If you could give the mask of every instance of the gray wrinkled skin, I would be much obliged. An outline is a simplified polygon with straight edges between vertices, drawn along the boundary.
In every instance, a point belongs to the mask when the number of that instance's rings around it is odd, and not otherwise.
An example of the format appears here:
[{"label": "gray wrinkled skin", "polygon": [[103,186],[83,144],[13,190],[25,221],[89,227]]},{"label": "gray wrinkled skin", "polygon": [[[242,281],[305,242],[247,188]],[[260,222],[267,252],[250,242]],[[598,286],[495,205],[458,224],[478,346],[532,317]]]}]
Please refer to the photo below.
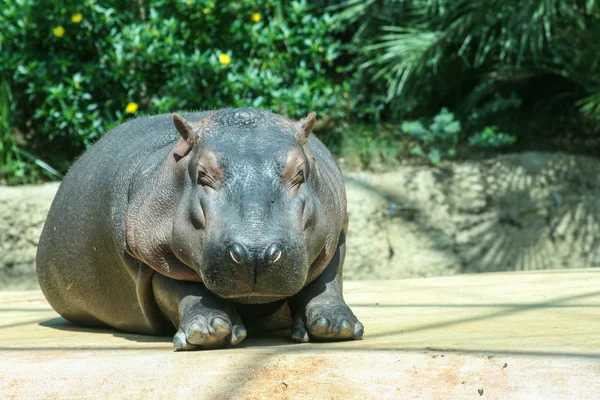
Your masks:
[{"label": "gray wrinkled skin", "polygon": [[76,162],[59,188],[43,230],[37,254],[37,272],[41,288],[53,308],[70,322],[90,326],[108,326],[127,331],[153,335],[174,334],[174,347],[185,350],[220,347],[241,342],[247,335],[246,326],[276,312],[287,303],[292,313],[291,336],[295,341],[362,339],[363,328],[342,297],[342,271],[347,223],[345,192],[341,173],[330,153],[314,135],[309,135],[314,123],[314,114],[298,122],[258,109],[227,109],[217,111],[145,117],[127,122],[107,134]]}]

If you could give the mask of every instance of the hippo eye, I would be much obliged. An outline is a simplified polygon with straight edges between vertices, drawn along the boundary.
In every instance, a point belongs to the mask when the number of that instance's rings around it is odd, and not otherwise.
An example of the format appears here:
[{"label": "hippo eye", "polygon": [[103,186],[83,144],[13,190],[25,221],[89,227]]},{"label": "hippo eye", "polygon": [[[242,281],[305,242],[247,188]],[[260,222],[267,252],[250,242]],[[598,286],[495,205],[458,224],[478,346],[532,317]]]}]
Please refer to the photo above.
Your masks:
[{"label": "hippo eye", "polygon": [[292,184],[293,186],[298,185],[304,182],[305,181],[304,172],[302,170],[298,172],[298,173],[294,178],[292,182]]},{"label": "hippo eye", "polygon": [[209,186],[209,188],[212,184],[212,181],[210,177],[203,171],[198,171],[198,179],[197,177],[198,184],[202,185],[203,186]]}]

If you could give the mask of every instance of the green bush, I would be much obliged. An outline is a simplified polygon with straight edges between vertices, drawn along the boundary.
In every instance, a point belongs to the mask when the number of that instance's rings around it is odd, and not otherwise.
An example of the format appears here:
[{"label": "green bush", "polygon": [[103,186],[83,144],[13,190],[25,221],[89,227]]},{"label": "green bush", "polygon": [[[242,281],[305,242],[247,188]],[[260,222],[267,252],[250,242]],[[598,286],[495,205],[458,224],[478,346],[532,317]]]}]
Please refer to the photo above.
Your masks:
[{"label": "green bush", "polygon": [[481,132],[476,133],[469,137],[468,141],[471,146],[482,148],[500,148],[510,146],[516,142],[516,136],[507,134],[499,131],[499,128],[496,126],[489,126],[484,128]]},{"label": "green bush", "polygon": [[461,125],[459,121],[455,120],[454,114],[443,108],[433,119],[428,128],[425,128],[421,122],[417,121],[407,121],[402,123],[401,128],[401,132],[417,139],[417,143],[412,146],[410,152],[412,155],[420,157],[426,154],[428,159],[431,164],[436,165],[440,164],[442,158],[452,158],[456,153],[456,149],[461,131]]},{"label": "green bush", "polygon": [[[454,113],[449,112],[447,108],[443,108],[432,120],[432,121],[427,129],[419,120],[411,121],[406,121],[401,124],[400,133],[417,140],[409,145],[409,154],[413,156],[421,158],[426,156],[429,162],[434,165],[439,165],[443,158],[451,158],[455,156],[460,139],[462,128],[460,121],[456,120]],[[497,126],[486,126],[481,131],[471,134],[468,138],[468,144],[473,147],[484,149],[501,149],[512,145],[516,143],[518,137],[500,131]]]},{"label": "green bush", "polygon": [[[470,118],[465,129],[469,135],[489,125],[499,125],[524,137],[534,134],[559,135],[573,126],[573,118],[565,118],[578,109],[580,113],[579,126],[582,130],[590,120],[600,130],[600,7],[598,1],[580,0],[340,0],[333,3],[347,35],[351,35],[358,50],[356,63],[368,73],[375,82],[383,82],[393,115],[397,117],[431,115],[443,105],[453,108],[461,119]],[[503,104],[509,108],[493,107],[493,103],[500,105],[497,97],[500,92],[509,102],[520,96],[519,103]],[[512,91],[520,95],[515,97],[505,96]]]},{"label": "green bush", "polygon": [[340,162],[344,167],[370,169],[382,167],[387,167],[397,164],[399,156],[403,149],[403,145],[394,137],[393,132],[389,127],[381,126],[374,130],[373,125],[356,124],[352,125],[340,130],[340,137],[335,146],[332,146],[332,150],[339,155]]},{"label": "green bush", "polygon": [[[408,144],[413,154],[426,156],[433,165],[452,156],[461,144],[498,149],[514,143],[543,143],[547,135],[571,135],[574,130],[600,129],[600,14],[597,2],[586,0],[477,0],[294,0],[221,1],[211,0],[82,0],[0,0],[0,80],[2,84],[0,111],[0,182],[20,183],[58,177],[67,170],[72,161],[108,129],[136,115],[188,110],[256,106],[297,118],[315,110],[319,116],[318,134],[333,151],[366,167],[381,162],[392,163]],[[413,121],[430,119],[444,106],[454,111],[441,113],[428,128]],[[400,136],[394,126],[408,119]]]},{"label": "green bush", "polygon": [[18,138],[13,132],[9,122],[11,109],[12,95],[8,84],[4,80],[0,84],[0,178],[4,176],[8,184],[27,183],[35,183],[39,181],[42,175],[47,178],[53,179],[62,178],[62,174],[43,161],[37,158],[27,151],[20,147],[27,143],[18,143]]},{"label": "green bush", "polygon": [[[335,17],[311,6],[307,0],[289,1],[273,0],[217,2],[213,0],[101,1],[0,0],[0,78],[9,83],[13,97],[9,115],[11,135],[27,145],[27,149],[64,172],[72,160],[110,127],[141,113],[158,113],[184,109],[208,109],[249,106],[261,107],[293,117],[300,117],[312,110],[329,119],[345,118],[352,97],[348,93],[351,87],[336,75],[335,64],[342,51],[342,44],[333,34],[337,22]],[[0,173],[12,182],[21,177],[5,168]]]}]

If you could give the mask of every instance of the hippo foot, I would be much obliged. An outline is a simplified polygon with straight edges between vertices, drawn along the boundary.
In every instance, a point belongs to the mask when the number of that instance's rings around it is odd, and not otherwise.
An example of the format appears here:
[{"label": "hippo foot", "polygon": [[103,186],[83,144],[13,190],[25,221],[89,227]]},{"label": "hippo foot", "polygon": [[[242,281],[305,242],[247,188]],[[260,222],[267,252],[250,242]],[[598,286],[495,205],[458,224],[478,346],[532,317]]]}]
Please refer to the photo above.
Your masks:
[{"label": "hippo foot", "polygon": [[292,339],[297,342],[322,341],[349,340],[358,340],[362,339],[364,330],[363,326],[342,299],[313,299],[306,307],[304,311],[299,313],[295,316],[292,328]]},{"label": "hippo foot", "polygon": [[188,350],[211,349],[222,347],[229,345],[236,345],[245,339],[247,332],[238,314],[222,308],[210,308],[203,305],[198,303],[186,308],[181,316],[181,320],[178,332],[174,336],[173,343],[176,350]]}]

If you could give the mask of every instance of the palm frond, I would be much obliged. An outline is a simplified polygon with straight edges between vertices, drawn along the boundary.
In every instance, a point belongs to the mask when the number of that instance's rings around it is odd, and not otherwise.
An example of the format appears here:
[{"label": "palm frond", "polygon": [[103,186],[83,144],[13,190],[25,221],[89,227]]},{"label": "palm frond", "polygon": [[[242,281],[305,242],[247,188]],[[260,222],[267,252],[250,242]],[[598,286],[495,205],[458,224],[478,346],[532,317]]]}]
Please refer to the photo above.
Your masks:
[{"label": "palm frond", "polygon": [[595,129],[600,130],[600,87],[596,89],[597,90],[581,100],[576,104],[580,107],[580,111],[590,119],[595,126]]},{"label": "palm frond", "polygon": [[387,26],[382,29],[388,33],[381,36],[381,42],[368,46],[365,50],[369,52],[378,52],[374,58],[361,64],[360,68],[368,68],[376,65],[380,68],[373,76],[373,80],[382,77],[387,77],[390,82],[388,93],[388,99],[401,95],[408,80],[424,66],[431,55],[435,51],[441,37],[441,33],[422,29]]},{"label": "palm frond", "polygon": [[[371,39],[370,44],[362,47],[360,67],[370,73],[373,79],[386,81],[388,89],[388,100],[405,100],[417,93],[422,93],[436,80],[443,80],[449,88],[456,82],[468,80],[468,76],[508,81],[512,75],[516,80],[546,74],[561,75],[583,89],[600,86],[600,12],[597,1],[587,0],[345,0],[337,5],[340,15],[358,25],[356,31],[363,44],[366,37]],[[592,93],[579,104],[586,115],[597,112],[596,95]],[[454,60],[462,61],[458,67]]]}]

